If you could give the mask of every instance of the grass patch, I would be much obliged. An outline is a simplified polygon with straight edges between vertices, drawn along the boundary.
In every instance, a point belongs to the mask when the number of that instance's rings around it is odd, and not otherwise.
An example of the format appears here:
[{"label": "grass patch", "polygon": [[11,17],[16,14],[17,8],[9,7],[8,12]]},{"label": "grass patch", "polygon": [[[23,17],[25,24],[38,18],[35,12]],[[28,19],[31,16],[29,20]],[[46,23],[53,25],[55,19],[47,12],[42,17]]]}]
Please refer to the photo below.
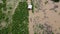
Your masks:
[{"label": "grass patch", "polygon": [[[25,2],[20,2],[18,6],[15,11],[15,15],[14,13],[12,20],[13,19],[12,32],[12,34],[29,34],[28,29],[28,12],[27,3]],[[25,20],[25,24],[24,22]]]},{"label": "grass patch", "polygon": [[6,11],[7,10],[6,5],[6,0],[2,0],[3,2],[3,10]]},{"label": "grass patch", "polygon": [[2,2],[1,4],[0,2],[0,11],[3,6]]},{"label": "grass patch", "polygon": [[[13,20],[11,24],[8,25],[8,24],[7,23],[8,27],[7,25],[7,28],[2,28],[2,30],[0,30],[0,34],[29,34],[28,27],[28,17],[29,15],[27,6],[28,6],[26,2],[20,2],[15,11],[14,15],[12,16],[12,20]],[[6,16],[7,15],[3,16],[5,14],[2,14],[2,10],[0,8],[0,19],[3,19],[1,18]],[[5,7],[6,9],[6,6],[3,5],[3,9]],[[8,22],[9,17],[8,19],[7,17],[6,21]],[[4,0],[4,1],[5,1],[6,0]]]},{"label": "grass patch", "polygon": [[0,21],[5,18],[5,14],[1,12],[3,11],[0,9]]}]

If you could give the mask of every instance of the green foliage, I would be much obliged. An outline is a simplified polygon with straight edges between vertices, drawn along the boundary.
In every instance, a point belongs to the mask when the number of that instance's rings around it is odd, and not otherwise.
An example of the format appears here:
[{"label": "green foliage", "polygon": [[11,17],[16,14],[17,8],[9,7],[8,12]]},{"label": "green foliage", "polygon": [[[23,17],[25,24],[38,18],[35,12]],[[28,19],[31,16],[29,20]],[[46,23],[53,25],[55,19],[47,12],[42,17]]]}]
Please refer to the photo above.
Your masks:
[{"label": "green foliage", "polygon": [[[12,17],[12,21],[13,19],[12,23],[7,26],[7,28],[2,28],[4,29],[0,30],[0,34],[11,34],[9,33],[16,34],[29,34],[28,29],[28,16],[29,16],[28,12],[27,3],[25,2],[20,2],[15,11],[14,15]],[[0,19],[5,18],[6,17],[5,21],[6,19],[7,23],[9,18],[7,17],[6,16],[6,15],[2,13],[2,10],[0,10]],[[5,7],[4,4],[3,7]],[[25,20],[25,24],[24,22]]]},{"label": "green foliage", "polygon": [[1,12],[3,11],[0,9],[0,20],[5,18],[5,14]]},{"label": "green foliage", "polygon": [[9,7],[9,9],[12,9],[12,7]]},{"label": "green foliage", "polygon": [[53,31],[52,34],[54,34]]},{"label": "green foliage", "polygon": [[0,30],[0,34],[8,34],[8,28],[3,28],[5,29]]},{"label": "green foliage", "polygon": [[3,4],[1,2],[0,5],[0,10],[2,8]]},{"label": "green foliage", "polygon": [[9,18],[8,17],[4,20],[8,23],[9,22]]},{"label": "green foliage", "polygon": [[[12,20],[13,19],[12,32],[14,34],[29,34],[28,29],[28,14],[27,3],[25,2],[20,2],[18,6],[15,11],[15,15],[14,13]],[[25,21],[26,24],[25,25],[23,21]]]},{"label": "green foliage", "polygon": [[6,4],[6,0],[2,0],[4,4],[5,2]]},{"label": "green foliage", "polygon": [[7,10],[6,5],[6,0],[1,0],[3,1],[3,5],[1,6],[3,6],[3,10],[6,11]]},{"label": "green foliage", "polygon": [[32,8],[32,13],[34,13],[34,7],[33,0],[31,0]]},{"label": "green foliage", "polygon": [[33,34],[38,34],[36,32]]},{"label": "green foliage", "polygon": [[6,3],[4,3],[3,6],[3,10],[6,11],[7,10],[6,5]]},{"label": "green foliage", "polygon": [[50,0],[54,2],[59,2],[60,0]]}]

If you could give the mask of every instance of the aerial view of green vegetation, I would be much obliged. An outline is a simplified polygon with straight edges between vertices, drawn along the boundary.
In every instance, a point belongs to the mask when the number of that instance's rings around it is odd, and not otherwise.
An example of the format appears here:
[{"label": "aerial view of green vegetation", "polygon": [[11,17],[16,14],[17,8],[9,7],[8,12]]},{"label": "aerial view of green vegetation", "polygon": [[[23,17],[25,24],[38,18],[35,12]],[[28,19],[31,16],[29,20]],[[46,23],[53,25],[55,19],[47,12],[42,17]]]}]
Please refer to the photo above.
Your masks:
[{"label": "aerial view of green vegetation", "polygon": [[[7,2],[6,0],[0,0],[3,1],[0,4],[0,34],[29,34],[29,30],[28,30],[28,23],[30,22],[28,21],[28,16],[29,16],[28,9],[27,6],[29,6],[27,5],[27,2],[18,2],[18,1],[16,1],[17,2],[16,5],[13,3],[11,4],[6,3]],[[11,2],[12,2],[12,1]],[[14,1],[13,1],[14,2]],[[2,3],[3,2],[3,3]],[[13,4],[14,4],[14,5]],[[9,6],[10,5],[10,6]],[[13,13],[14,13],[14,14]],[[13,14],[13,15],[12,15]]]},{"label": "aerial view of green vegetation", "polygon": [[25,2],[20,2],[18,6],[15,11],[15,15],[14,13],[12,20],[13,18],[13,22],[12,25],[13,23],[12,28],[12,34],[29,34],[28,29],[28,16],[27,3]]}]

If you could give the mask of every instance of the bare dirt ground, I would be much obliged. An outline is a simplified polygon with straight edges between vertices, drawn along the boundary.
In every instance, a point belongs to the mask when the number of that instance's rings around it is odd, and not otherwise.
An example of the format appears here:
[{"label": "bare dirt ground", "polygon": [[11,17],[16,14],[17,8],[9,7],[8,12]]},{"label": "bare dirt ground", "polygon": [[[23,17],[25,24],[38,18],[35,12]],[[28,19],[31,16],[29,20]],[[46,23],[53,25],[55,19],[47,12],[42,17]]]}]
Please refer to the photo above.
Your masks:
[{"label": "bare dirt ground", "polygon": [[[33,22],[30,21],[32,21],[32,17],[33,15],[32,10],[29,10],[29,34],[34,34],[33,27],[34,22],[33,24]],[[31,4],[31,0],[27,0],[28,5]]]},{"label": "bare dirt ground", "polygon": [[[33,3],[34,3],[34,13],[31,12],[31,11],[29,11],[29,23],[30,25],[29,25],[30,30],[31,31],[30,34],[34,34],[34,33],[41,34],[44,33],[44,34],[52,34],[53,32],[54,34],[60,34],[60,2],[57,3],[55,3],[49,0],[44,0],[44,1],[43,0],[33,0]],[[39,24],[41,25],[42,24],[43,26],[40,26],[40,28],[39,28]],[[42,29],[40,29],[41,27]],[[32,31],[32,30],[34,30]],[[43,26],[44,26],[44,27]],[[42,27],[43,27],[43,28]],[[47,31],[47,32],[46,32]]]}]

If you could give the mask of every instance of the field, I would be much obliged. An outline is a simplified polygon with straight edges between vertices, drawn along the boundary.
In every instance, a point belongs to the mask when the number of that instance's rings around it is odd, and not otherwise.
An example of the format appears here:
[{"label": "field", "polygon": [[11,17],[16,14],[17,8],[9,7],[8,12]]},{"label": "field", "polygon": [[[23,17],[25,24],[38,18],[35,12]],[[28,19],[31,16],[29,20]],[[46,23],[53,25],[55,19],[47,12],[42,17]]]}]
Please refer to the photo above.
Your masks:
[{"label": "field", "polygon": [[12,29],[13,27],[12,31],[13,29],[13,34],[29,34],[28,29],[28,16],[27,3],[25,2],[21,3],[21,1],[16,9],[15,14],[14,13],[12,20],[13,18],[13,24]]},{"label": "field", "polygon": [[[0,0],[0,34],[60,34],[60,4],[59,0]],[[29,10],[28,7],[29,4],[32,4],[32,10]]]},{"label": "field", "polygon": [[[3,3],[0,3],[1,6],[0,6],[0,34],[29,34],[29,30],[28,30],[28,23],[29,21],[28,20],[29,13],[28,13],[27,2],[20,2],[16,4],[17,5],[15,8],[14,7],[9,7],[9,9],[7,9],[8,8],[8,6],[6,7],[6,5],[8,5],[8,4],[6,4],[6,0],[3,0]],[[3,7],[3,10],[2,10]],[[12,4],[14,4],[12,3]],[[17,4],[18,4],[18,5]],[[2,6],[3,5],[3,6]],[[11,11],[12,10],[12,11]]]}]

